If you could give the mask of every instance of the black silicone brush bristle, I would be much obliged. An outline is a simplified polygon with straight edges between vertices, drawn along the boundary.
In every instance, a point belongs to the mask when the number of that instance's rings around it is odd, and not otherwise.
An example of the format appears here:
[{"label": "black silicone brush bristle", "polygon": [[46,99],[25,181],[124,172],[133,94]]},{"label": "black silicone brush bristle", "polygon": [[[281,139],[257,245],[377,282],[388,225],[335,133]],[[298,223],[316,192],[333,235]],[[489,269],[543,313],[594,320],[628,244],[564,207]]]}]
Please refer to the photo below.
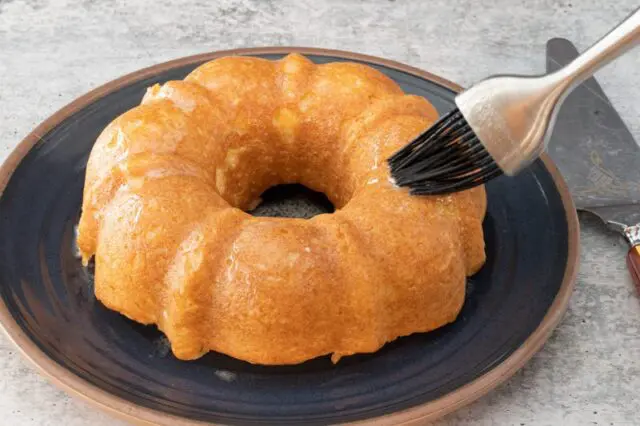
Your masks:
[{"label": "black silicone brush bristle", "polygon": [[479,140],[459,110],[457,108],[445,115],[430,128],[388,159],[392,177],[396,185],[409,188],[412,195],[438,195],[461,191],[478,186],[502,174],[501,170]]}]

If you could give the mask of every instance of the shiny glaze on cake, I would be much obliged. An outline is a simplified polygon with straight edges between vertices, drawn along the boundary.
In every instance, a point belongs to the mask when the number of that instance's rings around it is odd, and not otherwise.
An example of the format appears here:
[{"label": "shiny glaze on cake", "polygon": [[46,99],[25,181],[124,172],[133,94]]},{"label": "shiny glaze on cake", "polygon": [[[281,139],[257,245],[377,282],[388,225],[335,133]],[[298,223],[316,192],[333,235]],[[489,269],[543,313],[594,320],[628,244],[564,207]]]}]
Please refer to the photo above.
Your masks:
[{"label": "shiny glaze on cake", "polygon": [[[94,145],[87,168],[78,244],[85,263],[95,256],[95,292],[102,303],[138,322],[156,325],[167,335],[176,358],[195,359],[212,350],[258,364],[294,364],[329,353],[336,362],[341,356],[372,352],[400,336],[432,330],[454,321],[463,303],[466,277],[476,272],[485,261],[482,226],[487,201],[483,187],[442,197],[414,197],[390,184],[385,159],[437,120],[437,111],[424,98],[404,94],[396,84],[377,70],[360,64],[343,62],[316,65],[297,53],[276,61],[240,56],[222,58],[203,64],[181,81],[172,81],[149,88],[141,103],[109,124]],[[245,212],[259,203],[259,195],[274,184],[299,183],[327,195],[337,211],[307,219],[255,217]]]}]

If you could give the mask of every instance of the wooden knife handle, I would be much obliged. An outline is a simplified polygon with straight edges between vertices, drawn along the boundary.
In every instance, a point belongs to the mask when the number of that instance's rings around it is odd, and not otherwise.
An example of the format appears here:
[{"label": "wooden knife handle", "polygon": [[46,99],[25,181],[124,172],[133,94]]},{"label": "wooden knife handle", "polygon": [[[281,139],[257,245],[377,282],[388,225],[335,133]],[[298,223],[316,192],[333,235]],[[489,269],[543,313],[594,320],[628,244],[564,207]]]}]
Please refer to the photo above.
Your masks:
[{"label": "wooden knife handle", "polygon": [[640,245],[636,245],[630,249],[627,255],[627,265],[637,290],[640,294]]},{"label": "wooden knife handle", "polygon": [[637,290],[640,294],[640,223],[635,225],[625,227],[623,232],[626,239],[631,247],[627,255],[627,265]]}]

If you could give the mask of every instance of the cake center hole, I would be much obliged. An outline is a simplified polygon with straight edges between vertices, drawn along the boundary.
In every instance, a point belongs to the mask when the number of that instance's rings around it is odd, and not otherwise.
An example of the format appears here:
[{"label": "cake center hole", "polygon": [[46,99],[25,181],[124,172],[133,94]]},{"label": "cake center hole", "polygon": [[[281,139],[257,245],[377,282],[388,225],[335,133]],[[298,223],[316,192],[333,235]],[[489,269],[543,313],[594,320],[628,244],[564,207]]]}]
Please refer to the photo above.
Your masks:
[{"label": "cake center hole", "polygon": [[324,194],[319,192],[314,191],[300,184],[284,184],[274,186],[266,190],[261,196],[262,202],[254,209],[248,212],[255,216],[302,218],[307,219],[320,214],[331,213],[335,210],[334,206]]}]

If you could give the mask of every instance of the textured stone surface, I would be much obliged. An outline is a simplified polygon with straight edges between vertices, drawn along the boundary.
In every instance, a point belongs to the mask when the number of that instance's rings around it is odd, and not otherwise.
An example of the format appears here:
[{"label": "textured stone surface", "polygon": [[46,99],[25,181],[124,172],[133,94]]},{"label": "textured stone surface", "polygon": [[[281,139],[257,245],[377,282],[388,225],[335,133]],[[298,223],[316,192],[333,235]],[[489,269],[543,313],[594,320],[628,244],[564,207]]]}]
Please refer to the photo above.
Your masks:
[{"label": "textured stone surface", "polygon": [[[596,0],[535,0],[519,6],[508,0],[366,1],[344,0],[275,0],[169,1],[103,2],[87,0],[0,0],[0,161],[35,126],[54,111],[94,87],[126,73],[162,61],[201,52],[238,47],[274,45],[301,45],[349,50],[390,58],[434,72],[464,85],[493,73],[504,72],[543,73],[545,40],[557,36],[568,37],[582,50],[638,5],[632,0],[620,0],[611,8]],[[588,424],[615,425],[640,424],[640,300],[634,293],[624,265],[625,243],[592,219],[583,217],[581,268],[576,289],[567,316],[543,350],[522,371],[491,394],[440,421],[440,425],[523,425]],[[47,383],[22,359],[9,341],[0,335],[0,424],[23,425],[112,425],[121,424],[71,398]],[[599,73],[598,79],[634,134],[640,140],[640,118],[637,107],[640,95],[638,50]]]}]

